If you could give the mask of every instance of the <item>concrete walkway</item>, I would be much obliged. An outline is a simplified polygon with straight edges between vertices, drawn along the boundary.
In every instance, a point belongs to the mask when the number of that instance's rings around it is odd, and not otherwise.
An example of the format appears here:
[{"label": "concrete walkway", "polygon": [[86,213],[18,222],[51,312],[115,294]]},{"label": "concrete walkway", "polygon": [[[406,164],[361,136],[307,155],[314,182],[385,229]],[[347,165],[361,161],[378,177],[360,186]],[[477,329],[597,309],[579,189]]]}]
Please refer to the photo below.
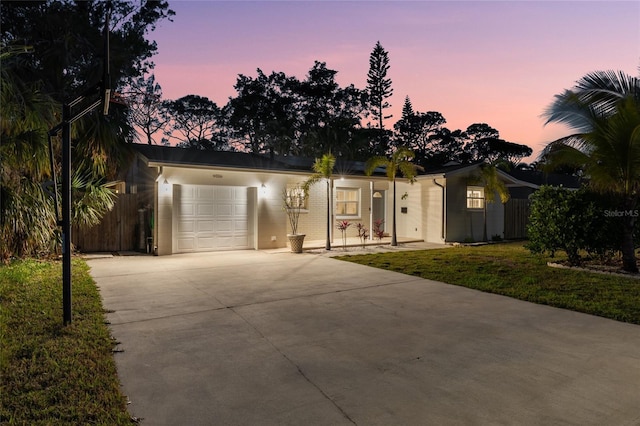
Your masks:
[{"label": "concrete walkway", "polygon": [[91,259],[89,265],[102,294],[113,334],[123,352],[114,354],[125,394],[131,399],[130,414],[144,419],[142,425],[596,425],[640,426],[640,327],[358,265],[308,253],[300,254],[241,251],[156,257],[140,256]]}]

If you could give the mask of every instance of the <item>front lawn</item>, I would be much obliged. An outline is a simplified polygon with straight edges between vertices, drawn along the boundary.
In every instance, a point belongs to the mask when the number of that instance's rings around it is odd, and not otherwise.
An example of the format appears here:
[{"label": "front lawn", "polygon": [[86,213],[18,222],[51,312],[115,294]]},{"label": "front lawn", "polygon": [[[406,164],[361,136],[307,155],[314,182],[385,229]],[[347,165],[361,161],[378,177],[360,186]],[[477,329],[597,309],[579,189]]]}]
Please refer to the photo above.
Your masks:
[{"label": "front lawn", "polygon": [[126,400],[121,392],[112,351],[114,345],[105,322],[104,314],[98,290],[88,271],[87,264],[79,260],[73,261],[73,323],[67,327],[63,326],[61,263],[25,260],[0,267],[0,424],[35,425],[87,424],[106,425],[120,425],[131,424],[131,419],[126,410]]},{"label": "front lawn", "polygon": [[640,325],[640,279],[604,275],[588,272],[547,267],[547,261],[559,260],[532,254],[519,243],[505,243],[480,246],[471,246],[419,251],[405,251],[337,257],[339,259],[466,287],[507,296],[522,300],[568,309]]}]

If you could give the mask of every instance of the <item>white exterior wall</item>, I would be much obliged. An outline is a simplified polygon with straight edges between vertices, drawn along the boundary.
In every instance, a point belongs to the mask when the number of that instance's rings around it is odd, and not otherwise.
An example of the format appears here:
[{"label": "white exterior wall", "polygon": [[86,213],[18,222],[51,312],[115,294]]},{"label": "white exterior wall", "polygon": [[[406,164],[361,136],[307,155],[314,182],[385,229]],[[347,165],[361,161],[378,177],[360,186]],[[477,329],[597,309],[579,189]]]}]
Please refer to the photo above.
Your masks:
[{"label": "white exterior wall", "polygon": [[446,190],[446,179],[442,178],[436,179],[437,183],[445,187],[444,190],[433,182],[433,178],[420,180],[419,183],[421,188],[422,206],[422,230],[423,228],[422,237],[426,242],[444,243],[446,236],[443,236],[443,225],[447,225],[443,221],[443,204],[444,194]]},{"label": "white exterior wall", "polygon": [[[286,215],[282,207],[282,190],[286,187],[286,183],[293,178],[289,175],[223,170],[178,168],[165,166],[156,184],[158,197],[157,196],[155,243],[158,249],[157,254],[162,255],[172,254],[172,240],[174,227],[173,202],[174,185],[198,185],[239,186],[247,188],[249,216],[248,222],[249,228],[250,244],[257,249],[262,249],[286,247],[287,220]],[[165,178],[169,184],[164,184]]]},{"label": "white exterior wall", "polygon": [[[466,204],[466,193],[467,183],[464,177],[447,178],[447,241],[463,242],[466,241],[483,241],[484,214],[482,209],[467,209]],[[500,201],[500,197],[496,194],[496,201],[492,203],[487,203],[487,236],[489,240],[494,235],[504,236],[504,208]]]},{"label": "white exterior wall", "polygon": [[447,203],[446,207],[447,213],[447,230],[446,228],[447,241],[461,242],[468,241],[479,241],[482,236],[482,210],[470,210],[466,208],[466,190],[467,186],[466,179],[458,176],[447,179]]},{"label": "white exterior wall", "polygon": [[[422,219],[423,213],[422,205],[421,186],[417,183],[411,184],[401,181],[396,181],[396,225],[397,237],[417,239],[422,239]],[[390,200],[389,204],[392,210],[393,200],[393,190],[389,191]],[[404,207],[408,213],[401,213]],[[389,221],[393,217],[389,214]],[[402,196],[406,194],[405,200]]]},{"label": "white exterior wall", "polygon": [[172,253],[173,203],[173,186],[169,183],[165,184],[162,178],[155,184],[158,192],[156,213],[154,239],[158,255],[166,255]]},{"label": "white exterior wall", "polygon": [[[163,166],[156,182],[156,195],[154,241],[158,255],[168,255],[173,253],[173,239],[176,234],[176,216],[174,212],[175,185],[194,185],[237,186],[247,188],[248,204],[248,223],[249,245],[256,249],[284,248],[289,244],[286,236],[290,231],[289,221],[283,207],[282,194],[287,185],[295,185],[304,182],[309,175],[293,174]],[[372,187],[376,190],[386,190],[386,211],[387,232],[391,231],[391,211],[393,203],[392,185],[383,177],[369,178],[363,177],[358,179],[332,178],[331,230],[331,240],[333,244],[340,243],[341,234],[336,226],[337,220],[349,220],[352,224],[347,231],[347,237],[358,237],[356,223],[361,222],[371,232],[371,217]],[[398,237],[421,238],[423,226],[422,216],[421,188],[419,184],[410,185],[402,182],[397,182],[398,187],[397,210]],[[327,206],[326,181],[322,180],[311,186],[307,210],[300,213],[298,232],[306,234],[306,241],[315,240],[326,240]],[[336,216],[335,188],[357,188],[360,192],[359,214],[355,216],[343,217]],[[409,208],[407,214],[400,214],[402,206]],[[408,196],[407,200],[401,200],[401,195],[407,191]]]},{"label": "white exterior wall", "polygon": [[494,235],[498,235],[502,238],[504,238],[504,205],[500,200],[499,194],[496,192],[494,196],[494,203],[487,203],[487,236],[490,241]]},{"label": "white exterior wall", "polygon": [[[299,220],[298,232],[306,235],[305,240],[326,240],[327,208],[327,184],[325,179],[317,182],[311,187],[309,192],[308,207],[306,211],[301,212]],[[293,181],[289,183],[300,183],[300,181]]]},{"label": "white exterior wall", "polygon": [[[347,220],[352,224],[347,230],[347,237],[357,237],[357,232],[356,223],[362,223],[368,229],[370,229],[371,200],[370,181],[362,179],[345,179],[337,178],[332,180],[331,185],[331,198],[330,233],[332,242],[337,242],[341,238],[342,234],[337,228],[337,221],[342,220]],[[311,187],[309,196],[308,211],[301,213],[299,228],[299,232],[304,233],[307,240],[326,240],[327,216],[327,184],[326,180],[321,180]],[[335,189],[340,188],[358,189],[360,193],[359,215],[355,216],[336,216],[336,210]]]}]

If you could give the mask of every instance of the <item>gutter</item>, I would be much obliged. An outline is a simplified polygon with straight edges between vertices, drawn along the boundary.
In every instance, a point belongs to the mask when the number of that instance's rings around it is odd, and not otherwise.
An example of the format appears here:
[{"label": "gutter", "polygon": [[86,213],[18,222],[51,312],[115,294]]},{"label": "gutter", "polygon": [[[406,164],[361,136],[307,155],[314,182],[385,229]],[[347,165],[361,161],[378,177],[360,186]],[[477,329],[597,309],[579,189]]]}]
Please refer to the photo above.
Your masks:
[{"label": "gutter", "polygon": [[432,180],[434,184],[442,189],[442,209],[441,232],[441,237],[444,243],[445,241],[446,243],[446,187],[438,183],[435,178]]}]

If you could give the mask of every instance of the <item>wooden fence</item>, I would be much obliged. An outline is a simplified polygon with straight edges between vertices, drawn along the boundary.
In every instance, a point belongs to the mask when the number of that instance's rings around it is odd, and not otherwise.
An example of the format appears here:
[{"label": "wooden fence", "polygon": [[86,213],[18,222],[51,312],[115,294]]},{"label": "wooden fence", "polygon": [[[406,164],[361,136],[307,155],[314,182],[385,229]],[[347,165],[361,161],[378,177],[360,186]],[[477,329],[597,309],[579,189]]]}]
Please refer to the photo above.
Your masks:
[{"label": "wooden fence", "polygon": [[526,228],[528,222],[530,210],[528,199],[511,199],[505,204],[504,211],[504,239],[523,239],[527,237]]},{"label": "wooden fence", "polygon": [[77,249],[83,252],[104,252],[125,251],[138,250],[139,238],[137,233],[139,217],[138,208],[138,194],[119,194],[114,207],[111,211],[106,213],[100,224],[89,228],[74,226],[72,230],[72,242]]}]

